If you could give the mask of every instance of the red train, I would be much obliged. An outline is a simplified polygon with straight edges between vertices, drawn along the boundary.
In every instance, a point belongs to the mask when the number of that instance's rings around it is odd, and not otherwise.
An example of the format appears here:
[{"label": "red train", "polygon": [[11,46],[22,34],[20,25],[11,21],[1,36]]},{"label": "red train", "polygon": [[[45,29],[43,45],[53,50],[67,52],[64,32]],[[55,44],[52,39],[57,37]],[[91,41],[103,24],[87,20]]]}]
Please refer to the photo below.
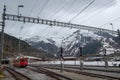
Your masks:
[{"label": "red train", "polygon": [[27,58],[21,57],[23,58],[18,58],[14,60],[13,61],[13,66],[18,67],[26,67],[28,64],[28,58]]}]

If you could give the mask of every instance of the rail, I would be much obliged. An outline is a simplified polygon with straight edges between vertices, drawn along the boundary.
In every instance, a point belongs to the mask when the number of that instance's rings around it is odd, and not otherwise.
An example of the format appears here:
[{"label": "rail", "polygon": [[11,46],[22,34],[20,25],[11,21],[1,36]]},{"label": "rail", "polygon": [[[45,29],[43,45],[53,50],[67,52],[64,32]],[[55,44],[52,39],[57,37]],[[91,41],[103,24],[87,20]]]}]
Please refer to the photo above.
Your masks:
[{"label": "rail", "polygon": [[[120,77],[110,76],[111,75],[98,74],[99,73],[95,74],[97,73],[86,72],[82,70],[75,70],[74,68],[74,70],[70,68],[68,69],[69,68],[64,68],[64,71],[71,72],[84,75],[94,77],[105,79],[109,79],[112,80],[110,79],[114,80],[112,79],[119,80],[120,80]],[[48,66],[44,66],[44,68],[47,68],[60,70],[60,68],[59,67],[55,67],[51,66],[53,67]],[[109,70],[108,72],[110,72]],[[92,70],[93,70],[93,69],[92,68]],[[99,71],[100,71],[100,70],[99,69]]]},{"label": "rail", "polygon": [[48,70],[44,68],[40,67],[35,67],[38,69],[34,69],[29,67],[28,69],[29,69],[36,72],[46,74],[46,75],[56,79],[59,80],[74,80],[70,78],[56,73]]},{"label": "rail", "polygon": [[27,76],[26,76],[23,74],[17,71],[16,71],[13,69],[9,67],[6,67],[6,70],[17,80],[31,80],[31,78],[30,78]]}]

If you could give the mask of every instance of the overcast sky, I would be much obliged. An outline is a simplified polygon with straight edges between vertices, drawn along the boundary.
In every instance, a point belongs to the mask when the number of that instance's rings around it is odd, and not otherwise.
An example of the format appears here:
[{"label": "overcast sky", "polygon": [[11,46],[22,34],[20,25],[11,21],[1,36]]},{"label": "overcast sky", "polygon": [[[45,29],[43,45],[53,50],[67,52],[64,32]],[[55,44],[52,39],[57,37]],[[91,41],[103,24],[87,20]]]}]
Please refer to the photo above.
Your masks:
[{"label": "overcast sky", "polygon": [[[20,8],[20,13],[25,16],[37,17],[47,19],[54,20],[56,19],[57,21],[68,22],[84,25],[96,27],[99,27],[107,29],[112,29],[112,26],[109,24],[112,23],[113,24],[114,30],[120,29],[120,0],[94,0],[96,1],[91,0],[0,0],[0,14],[2,14],[3,9],[2,11],[4,5],[8,6],[7,7],[7,13],[16,14],[17,14],[17,6],[20,4],[24,5],[24,8]],[[6,21],[6,23],[5,32],[13,34],[18,33],[19,30],[20,32],[20,27],[24,24],[19,22]],[[27,33],[28,32],[32,33],[36,32],[36,29],[33,29],[34,26],[38,26],[37,25],[29,24],[25,23],[23,33]],[[93,3],[81,13],[80,13],[85,7],[92,2],[93,1]],[[74,17],[75,17],[72,21],[70,20]],[[1,16],[0,17],[0,22],[1,20]],[[78,15],[79,12],[80,14]],[[40,26],[42,26],[41,24]],[[37,29],[38,31],[38,28]]]}]

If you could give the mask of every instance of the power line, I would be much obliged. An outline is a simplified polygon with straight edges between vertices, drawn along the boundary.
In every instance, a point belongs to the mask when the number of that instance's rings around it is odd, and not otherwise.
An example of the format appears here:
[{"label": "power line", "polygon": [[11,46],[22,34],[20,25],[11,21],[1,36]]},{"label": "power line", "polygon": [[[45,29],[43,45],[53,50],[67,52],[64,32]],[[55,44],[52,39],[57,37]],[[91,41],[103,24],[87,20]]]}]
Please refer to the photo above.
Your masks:
[{"label": "power line", "polygon": [[[65,7],[66,9],[70,8],[73,3],[74,5],[75,0],[74,0],[69,4],[68,3],[67,7]],[[64,15],[63,13],[61,17],[63,17],[67,14],[64,13]]]},{"label": "power line", "polygon": [[[34,11],[33,12],[35,5],[36,7],[36,3],[38,3],[38,0],[36,0],[33,4],[31,9],[30,12],[29,16],[31,16],[32,15]],[[30,25],[28,23],[27,25],[28,27],[28,24],[30,27],[29,26],[26,30],[30,29],[31,26],[34,24],[30,24]],[[25,24],[22,25],[25,26]]]},{"label": "power line", "polygon": [[[46,0],[45,4],[43,6],[40,10],[38,14],[36,15],[39,16],[44,9],[48,3],[49,0]],[[37,0],[34,5],[35,5],[38,0]],[[30,26],[31,27],[33,24],[30,25]],[[33,5],[33,7],[32,10],[34,7]]]},{"label": "power line", "polygon": [[69,21],[71,22],[72,21],[83,12],[91,5],[93,5],[91,4],[95,2],[95,0],[91,0],[93,1],[91,2],[84,8],[76,15]]},{"label": "power line", "polygon": [[[30,11],[29,17],[30,16],[31,16],[34,11],[33,11],[35,6],[37,5],[35,4],[39,1],[37,0],[33,3],[31,10]],[[30,25],[30,26],[31,27],[33,24]],[[24,23],[23,27],[25,25]],[[27,30],[28,30],[28,29],[27,28]]]},{"label": "power line", "polygon": [[[72,11],[69,12],[70,14],[75,13],[76,10],[80,8],[80,6],[74,9],[71,8],[70,10]],[[69,16],[69,14],[65,14],[62,16],[68,18],[65,16]],[[74,2],[76,1],[72,2],[72,4],[68,6],[71,7],[71,5],[74,5]],[[69,23],[69,18],[68,21]],[[78,1],[77,3],[79,3]],[[76,6],[76,3],[75,4]]]},{"label": "power line", "polygon": [[68,2],[64,4],[61,8],[57,9],[57,10],[54,14],[49,17],[48,18],[52,17],[56,15],[67,6],[69,6],[72,4],[73,4],[73,2],[74,0],[68,5],[67,5],[68,3]]},{"label": "power line", "polygon": [[48,4],[49,0],[46,0],[45,4],[43,6],[39,12],[38,15],[39,16],[46,6]]},{"label": "power line", "polygon": [[78,7],[71,11],[70,12],[71,14],[75,12],[76,10],[80,9],[80,6],[78,6]]},{"label": "power line", "polygon": [[[67,5],[67,8],[73,4],[73,2],[76,2],[74,0],[72,0],[73,1],[68,4],[68,2],[64,4],[61,8],[57,9],[57,11],[52,15],[50,17],[47,18],[53,17],[58,14],[58,13],[61,12],[61,10],[63,10],[64,8],[66,8]],[[63,28],[62,27],[60,32],[62,31]],[[67,4],[68,4],[68,5]],[[56,19],[55,19],[56,20]]]},{"label": "power line", "polygon": [[[34,8],[35,7],[37,2],[39,1],[37,0],[33,3],[33,5],[30,11],[30,16],[33,12]],[[32,13],[31,14],[31,12],[32,12]]]},{"label": "power line", "polygon": [[120,19],[120,17],[117,18],[112,20],[107,22],[107,23],[104,24],[98,27],[101,27],[107,24],[111,24],[110,23]]},{"label": "power line", "polygon": [[[58,9],[59,8],[57,8],[55,13],[49,17],[48,18],[52,17],[56,15],[58,13],[63,9],[65,8],[68,3],[65,3],[63,6]],[[50,33],[45,34],[48,35]],[[47,28],[46,26],[45,31]],[[73,1],[74,1],[75,0],[73,0]],[[44,32],[44,31],[43,30],[43,32]]]},{"label": "power line", "polygon": [[[91,16],[88,16],[88,18],[84,20],[83,19],[81,23],[83,23],[85,20],[91,19],[91,17],[93,17],[94,16],[95,17],[96,14],[98,15],[98,13],[100,13],[103,12],[103,8],[100,9],[99,11],[97,8],[94,9],[94,11],[97,11],[96,13],[92,14]],[[103,6],[104,6],[104,8],[112,4],[110,4],[113,1],[106,3]],[[98,10],[98,11],[97,10]],[[85,16],[86,16],[86,15]]]}]

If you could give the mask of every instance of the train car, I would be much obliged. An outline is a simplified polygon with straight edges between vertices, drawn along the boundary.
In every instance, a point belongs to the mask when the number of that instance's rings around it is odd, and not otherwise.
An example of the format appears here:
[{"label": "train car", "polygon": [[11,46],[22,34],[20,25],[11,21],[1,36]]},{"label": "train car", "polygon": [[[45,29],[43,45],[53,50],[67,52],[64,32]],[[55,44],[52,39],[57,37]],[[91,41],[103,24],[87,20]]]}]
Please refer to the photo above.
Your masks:
[{"label": "train car", "polygon": [[23,58],[18,58],[14,60],[13,61],[13,66],[18,67],[26,67],[28,64],[28,58],[27,58],[21,57]]}]

